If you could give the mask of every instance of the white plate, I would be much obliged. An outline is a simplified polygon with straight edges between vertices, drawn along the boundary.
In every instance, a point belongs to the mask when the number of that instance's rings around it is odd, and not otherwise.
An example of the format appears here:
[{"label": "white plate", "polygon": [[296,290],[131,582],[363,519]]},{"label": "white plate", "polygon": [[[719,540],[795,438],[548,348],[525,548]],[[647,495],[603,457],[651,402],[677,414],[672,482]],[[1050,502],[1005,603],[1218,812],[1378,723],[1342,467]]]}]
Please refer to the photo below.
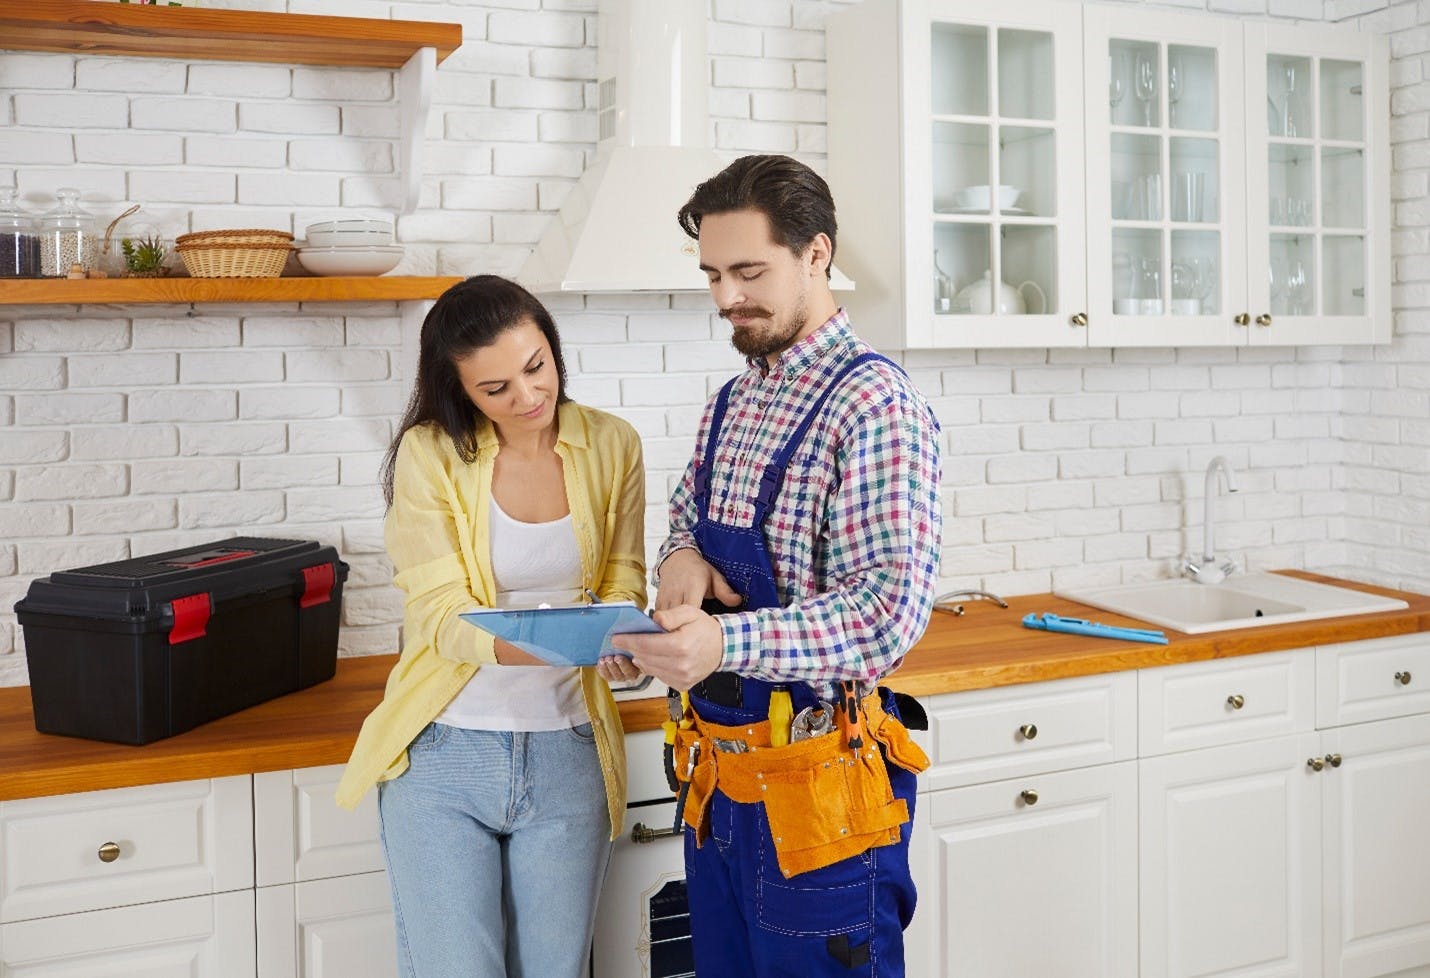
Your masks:
[{"label": "white plate", "polygon": [[402,246],[387,246],[365,247],[341,246],[337,247],[311,247],[300,249],[297,253],[298,262],[311,273],[323,276],[378,276],[390,271],[401,262],[404,250]]}]

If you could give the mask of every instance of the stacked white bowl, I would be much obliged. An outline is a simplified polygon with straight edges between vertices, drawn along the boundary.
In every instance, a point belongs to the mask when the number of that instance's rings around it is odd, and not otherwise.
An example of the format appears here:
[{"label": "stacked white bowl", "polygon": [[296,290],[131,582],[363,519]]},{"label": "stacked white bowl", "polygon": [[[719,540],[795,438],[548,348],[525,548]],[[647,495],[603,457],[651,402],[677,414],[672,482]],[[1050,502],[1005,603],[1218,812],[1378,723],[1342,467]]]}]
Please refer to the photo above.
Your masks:
[{"label": "stacked white bowl", "polygon": [[323,276],[378,276],[391,270],[402,260],[403,246],[393,244],[393,225],[390,220],[365,218],[323,221],[308,225],[305,232],[306,246],[299,249],[297,255],[299,263],[312,274]]}]

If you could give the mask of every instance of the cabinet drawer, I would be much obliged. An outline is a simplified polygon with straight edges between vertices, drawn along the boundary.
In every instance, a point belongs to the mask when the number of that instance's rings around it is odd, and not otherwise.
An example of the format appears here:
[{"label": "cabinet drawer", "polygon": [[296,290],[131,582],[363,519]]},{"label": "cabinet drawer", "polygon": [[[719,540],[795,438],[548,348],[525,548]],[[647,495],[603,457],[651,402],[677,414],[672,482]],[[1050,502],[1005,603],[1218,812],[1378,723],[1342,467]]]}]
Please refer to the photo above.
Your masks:
[{"label": "cabinet drawer", "polygon": [[1325,646],[1317,650],[1317,726],[1329,727],[1430,712],[1430,632]]},{"label": "cabinet drawer", "polygon": [[928,748],[932,764],[923,780],[928,790],[986,782],[1017,776],[1085,766],[1132,758],[1136,752],[1136,676],[1126,672],[935,696],[926,702],[930,720]]},{"label": "cabinet drawer", "polygon": [[222,778],[0,802],[0,923],[247,888],[253,886],[252,803],[250,776]]},{"label": "cabinet drawer", "polygon": [[264,886],[386,870],[380,843],[376,788],[369,792],[353,812],[337,806],[333,795],[344,768],[343,764],[254,775],[254,799],[257,886]]},{"label": "cabinet drawer", "polygon": [[1149,756],[1313,730],[1315,663],[1311,649],[1147,669],[1139,671],[1139,754]]},{"label": "cabinet drawer", "polygon": [[252,978],[255,973],[254,922],[254,891],[246,890],[0,925],[0,974],[38,978],[122,978],[183,976],[187,978]]}]

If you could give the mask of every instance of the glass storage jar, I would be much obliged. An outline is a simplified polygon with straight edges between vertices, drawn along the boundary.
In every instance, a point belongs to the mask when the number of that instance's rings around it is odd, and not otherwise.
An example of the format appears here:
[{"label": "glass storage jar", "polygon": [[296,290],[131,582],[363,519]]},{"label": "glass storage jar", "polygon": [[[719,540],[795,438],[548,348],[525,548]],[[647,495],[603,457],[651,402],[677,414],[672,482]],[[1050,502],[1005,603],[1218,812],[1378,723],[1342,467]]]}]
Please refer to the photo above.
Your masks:
[{"label": "glass storage jar", "polygon": [[31,278],[40,276],[40,239],[31,217],[19,208],[14,188],[0,188],[0,277]]},{"label": "glass storage jar", "polygon": [[80,190],[73,188],[58,188],[55,193],[59,204],[40,218],[41,275],[45,277],[65,277],[75,265],[85,272],[94,267],[97,250],[94,218],[79,207]]}]

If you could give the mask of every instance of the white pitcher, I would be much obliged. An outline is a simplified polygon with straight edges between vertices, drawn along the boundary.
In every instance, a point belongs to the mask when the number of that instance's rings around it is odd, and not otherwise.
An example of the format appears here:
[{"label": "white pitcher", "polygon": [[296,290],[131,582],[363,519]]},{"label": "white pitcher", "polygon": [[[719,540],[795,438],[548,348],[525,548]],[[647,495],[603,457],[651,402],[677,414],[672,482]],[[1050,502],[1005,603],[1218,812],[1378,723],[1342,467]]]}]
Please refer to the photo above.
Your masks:
[{"label": "white pitcher", "polygon": [[1047,305],[1045,293],[1035,282],[1028,280],[1015,286],[999,281],[995,298],[990,270],[985,270],[983,276],[960,291],[955,298],[955,308],[974,314],[1023,314],[1027,312],[1027,305],[1024,298],[1024,290],[1031,290],[1038,298],[1038,313],[1046,313]]}]

